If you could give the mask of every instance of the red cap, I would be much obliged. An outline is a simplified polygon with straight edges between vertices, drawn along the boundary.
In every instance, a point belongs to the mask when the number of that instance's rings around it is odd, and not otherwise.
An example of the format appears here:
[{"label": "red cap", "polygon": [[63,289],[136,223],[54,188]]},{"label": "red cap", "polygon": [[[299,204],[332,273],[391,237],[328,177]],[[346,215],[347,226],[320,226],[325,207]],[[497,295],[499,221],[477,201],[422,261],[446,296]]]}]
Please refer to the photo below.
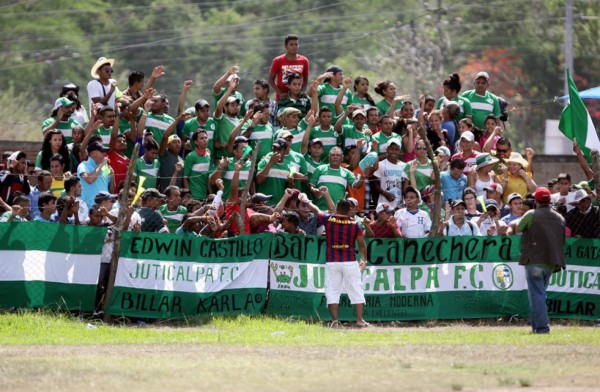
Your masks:
[{"label": "red cap", "polygon": [[551,193],[549,189],[544,187],[540,187],[535,191],[534,196],[536,201],[544,203],[549,203],[551,199]]}]

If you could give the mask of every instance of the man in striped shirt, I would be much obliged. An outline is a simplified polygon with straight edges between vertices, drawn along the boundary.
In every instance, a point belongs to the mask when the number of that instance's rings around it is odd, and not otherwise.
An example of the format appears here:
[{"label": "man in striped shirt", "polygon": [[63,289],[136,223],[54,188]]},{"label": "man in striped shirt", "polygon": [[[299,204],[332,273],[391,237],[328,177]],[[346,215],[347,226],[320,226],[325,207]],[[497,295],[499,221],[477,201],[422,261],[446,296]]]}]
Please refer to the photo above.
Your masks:
[{"label": "man in striped shirt", "polygon": [[[325,292],[327,303],[332,319],[331,327],[339,326],[338,315],[340,297],[344,288],[348,295],[351,303],[354,305],[356,317],[356,326],[362,328],[370,325],[362,319],[365,300],[361,279],[361,272],[366,268],[367,260],[367,252],[363,232],[356,221],[348,215],[351,207],[351,202],[345,198],[338,201],[335,214],[320,213],[318,217],[319,222],[325,226],[326,234],[326,275]],[[360,263],[356,262],[355,246],[357,242],[361,258]]]},{"label": "man in striped shirt", "polygon": [[489,77],[488,73],[483,71],[476,74],[474,84],[475,89],[466,91],[461,95],[466,98],[471,102],[472,114],[472,119],[474,124],[477,128],[484,129],[485,118],[490,114],[492,114],[497,117],[500,116],[500,108],[498,99],[495,95],[488,91],[489,85]]}]

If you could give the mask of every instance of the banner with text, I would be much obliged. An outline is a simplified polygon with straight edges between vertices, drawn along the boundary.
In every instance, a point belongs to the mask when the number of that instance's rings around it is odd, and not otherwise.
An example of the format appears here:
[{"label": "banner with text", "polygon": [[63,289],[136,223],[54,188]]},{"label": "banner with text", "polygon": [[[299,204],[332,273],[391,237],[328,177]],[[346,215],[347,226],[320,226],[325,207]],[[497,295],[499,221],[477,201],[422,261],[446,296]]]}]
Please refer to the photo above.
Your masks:
[{"label": "banner with text", "polygon": [[[446,237],[427,239],[372,239],[367,241],[369,266],[363,274],[366,302],[364,318],[371,321],[472,318],[496,317],[504,315],[527,315],[528,305],[524,268],[518,265],[520,237],[510,237]],[[325,238],[278,235],[273,238],[271,257],[269,302],[266,312],[286,316],[313,319],[330,319],[324,294],[325,276]],[[600,270],[598,260],[600,240],[569,240],[565,250],[568,258],[568,270],[552,276],[548,297],[548,306],[551,317],[597,319],[600,302]],[[340,303],[340,320],[351,320],[355,318],[353,308],[344,294]]]},{"label": "banner with text", "polygon": [[108,310],[109,314],[153,318],[181,318],[199,315],[232,314],[244,313],[255,314],[261,313],[266,301],[269,254],[271,242],[270,234],[251,235],[219,240],[187,236],[128,232],[123,234],[118,270]]},{"label": "banner with text", "polygon": [[101,254],[104,243],[97,238],[105,238],[106,228],[66,225],[38,222],[20,222],[18,223],[0,223],[0,288],[0,307],[42,307],[87,311],[94,310],[97,283],[99,275]]}]

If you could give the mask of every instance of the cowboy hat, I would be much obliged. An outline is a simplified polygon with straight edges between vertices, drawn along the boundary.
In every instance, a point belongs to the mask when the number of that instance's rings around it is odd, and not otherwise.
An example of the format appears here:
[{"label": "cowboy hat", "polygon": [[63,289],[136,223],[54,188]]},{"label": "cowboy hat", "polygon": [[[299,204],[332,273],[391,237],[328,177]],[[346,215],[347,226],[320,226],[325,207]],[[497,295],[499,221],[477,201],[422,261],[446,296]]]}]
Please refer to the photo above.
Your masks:
[{"label": "cowboy hat", "polygon": [[100,57],[96,62],[91,69],[91,76],[95,78],[99,77],[98,73],[98,69],[104,65],[106,64],[110,64],[111,68],[114,64],[115,60],[113,59],[108,59],[104,57]]}]

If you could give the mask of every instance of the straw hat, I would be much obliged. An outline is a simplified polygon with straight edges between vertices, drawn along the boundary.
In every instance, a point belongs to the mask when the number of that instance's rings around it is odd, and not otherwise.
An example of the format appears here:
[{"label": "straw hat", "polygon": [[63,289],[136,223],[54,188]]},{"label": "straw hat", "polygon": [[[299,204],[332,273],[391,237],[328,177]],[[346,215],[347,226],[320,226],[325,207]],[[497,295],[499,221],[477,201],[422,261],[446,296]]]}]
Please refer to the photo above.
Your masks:
[{"label": "straw hat", "polygon": [[91,69],[91,75],[94,79],[99,77],[98,73],[98,69],[104,65],[106,64],[110,64],[111,68],[114,64],[115,60],[113,59],[108,59],[104,57],[100,57],[96,62]]}]

